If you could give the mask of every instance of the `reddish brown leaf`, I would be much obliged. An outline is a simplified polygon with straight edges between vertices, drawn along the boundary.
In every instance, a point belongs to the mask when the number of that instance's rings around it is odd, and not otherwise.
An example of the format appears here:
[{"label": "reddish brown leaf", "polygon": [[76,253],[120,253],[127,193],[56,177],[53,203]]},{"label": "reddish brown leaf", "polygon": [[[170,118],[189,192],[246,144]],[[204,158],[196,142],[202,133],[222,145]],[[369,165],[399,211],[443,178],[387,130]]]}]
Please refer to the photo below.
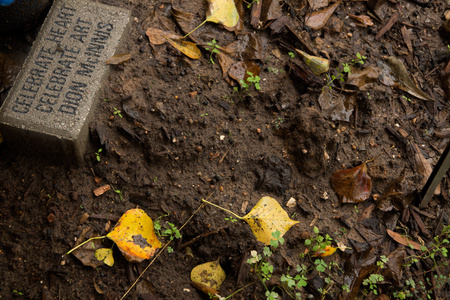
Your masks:
[{"label": "reddish brown leaf", "polygon": [[370,197],[372,185],[371,179],[367,173],[367,167],[366,162],[354,168],[339,170],[333,173],[331,177],[331,184],[333,189],[338,196],[341,203],[358,203],[368,199]]},{"label": "reddish brown leaf", "polygon": [[320,29],[325,26],[328,20],[342,1],[340,0],[338,1],[332,5],[320,11],[316,12],[314,12],[306,16],[306,25],[310,27],[315,30],[316,30]]},{"label": "reddish brown leaf", "polygon": [[396,241],[401,244],[411,248],[415,250],[419,250],[424,246],[405,237],[404,237],[397,233],[388,229],[386,229],[387,232],[389,236],[390,236]]}]

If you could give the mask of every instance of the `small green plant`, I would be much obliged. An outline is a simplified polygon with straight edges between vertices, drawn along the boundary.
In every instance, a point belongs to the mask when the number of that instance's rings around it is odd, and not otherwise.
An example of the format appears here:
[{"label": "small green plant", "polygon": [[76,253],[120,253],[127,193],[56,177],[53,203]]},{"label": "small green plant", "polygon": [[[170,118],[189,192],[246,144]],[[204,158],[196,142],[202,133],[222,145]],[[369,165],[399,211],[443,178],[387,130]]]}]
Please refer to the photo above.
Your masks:
[{"label": "small green plant", "polygon": [[291,59],[294,58],[295,58],[295,53],[293,52],[288,52],[288,56],[289,55]]},{"label": "small green plant", "polygon": [[204,113],[199,116],[203,117],[208,116],[208,113]]},{"label": "small green plant", "polygon": [[252,2],[248,3],[246,1],[247,7],[248,8],[249,8],[255,3],[259,3],[259,0],[252,0]]},{"label": "small green plant", "polygon": [[363,284],[364,286],[368,286],[370,292],[371,291],[375,294],[373,295],[378,295],[378,289],[377,284],[384,281],[384,279],[383,275],[379,274],[370,274],[369,277],[363,280]]},{"label": "small green plant", "polygon": [[251,84],[253,83],[255,87],[256,90],[260,90],[260,86],[259,81],[260,83],[260,78],[257,74],[256,77],[252,72],[248,71],[246,72],[248,76],[246,81],[242,79],[240,81],[241,86],[247,91],[248,91],[249,85],[247,82]]},{"label": "small green plant", "polygon": [[357,63],[363,65],[364,65],[364,60],[368,58],[367,57],[363,55],[361,55],[358,51],[356,55],[357,57],[357,59],[356,60],[352,59],[352,61],[354,64]]},{"label": "small green plant", "polygon": [[98,162],[100,162],[101,159],[100,154],[102,152],[102,148],[99,148],[97,152],[95,152],[95,155]]},{"label": "small green plant", "polygon": [[389,260],[385,255],[381,255],[380,258],[379,262],[378,260],[377,262],[377,266],[381,268],[382,270],[385,266],[385,265]]},{"label": "small green plant", "polygon": [[284,71],[283,69],[279,69],[271,67],[268,67],[268,71],[274,73],[274,74],[283,73]]},{"label": "small green plant", "polygon": [[412,102],[410,98],[409,98],[404,95],[402,95],[402,98],[410,102]]},{"label": "small green plant", "polygon": [[[177,239],[181,238],[182,236],[178,228],[173,224],[169,222],[168,222],[162,226],[161,223],[161,218],[169,216],[169,214],[168,214],[158,217],[153,223],[153,224],[156,234],[161,237],[169,237],[170,240]],[[167,249],[168,253],[173,253],[173,248],[169,246]]]},{"label": "small green plant", "polygon": [[159,179],[156,177],[152,180],[155,182]]},{"label": "small green plant", "polygon": [[213,64],[215,64],[213,59],[213,55],[216,54],[220,53],[220,51],[219,49],[221,48],[217,43],[215,39],[212,39],[212,41],[207,43],[209,47],[205,47],[206,50],[210,51],[210,62]]},{"label": "small green plant", "polygon": [[359,213],[359,211],[356,204],[355,206],[354,204],[354,209],[357,214]]},{"label": "small green plant", "polygon": [[275,238],[270,241],[270,244],[272,247],[277,248],[284,243],[284,239],[281,235],[281,232],[277,230],[276,231],[271,233],[273,238]]},{"label": "small green plant", "polygon": [[275,128],[278,129],[284,121],[285,120],[281,117],[279,117],[274,121],[275,125]]},{"label": "small green plant", "polygon": [[114,106],[114,110],[113,114],[116,115],[118,115],[121,119],[123,117],[120,110],[119,110],[115,107]]},{"label": "small green plant", "polygon": [[23,296],[23,293],[19,291],[15,290],[13,290],[12,293],[16,296]]},{"label": "small green plant", "polygon": [[[305,245],[309,247],[309,252],[313,252],[313,255],[317,255],[324,254],[325,252],[326,247],[331,245],[331,242],[334,240],[327,234],[326,233],[325,237],[321,235],[319,229],[315,226],[313,229],[315,236],[310,239],[306,239],[304,243],[305,243]],[[321,259],[317,259],[313,262],[316,266],[316,270],[320,272],[324,272],[326,268],[328,268],[326,263]]]},{"label": "small green plant", "polygon": [[234,223],[238,221],[238,220],[234,218],[231,216],[229,217],[227,217],[223,218],[227,221],[231,221],[229,222]]},{"label": "small green plant", "polygon": [[123,188],[122,190],[116,189],[115,188],[114,193],[118,194],[121,201],[123,201]]},{"label": "small green plant", "polygon": [[110,102],[110,100],[108,99],[104,99],[105,102]]},{"label": "small green plant", "polygon": [[342,287],[342,290],[346,292],[350,292],[350,289],[348,284],[344,284]]}]

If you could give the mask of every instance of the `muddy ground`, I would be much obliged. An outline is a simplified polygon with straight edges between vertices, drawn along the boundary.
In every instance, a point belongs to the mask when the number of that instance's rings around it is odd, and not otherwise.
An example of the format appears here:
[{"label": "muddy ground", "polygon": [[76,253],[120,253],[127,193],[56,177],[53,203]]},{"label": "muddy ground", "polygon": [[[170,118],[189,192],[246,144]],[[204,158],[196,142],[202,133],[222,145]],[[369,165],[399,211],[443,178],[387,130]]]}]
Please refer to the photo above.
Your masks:
[{"label": "muddy ground", "polygon": [[[365,284],[350,297],[341,287],[347,283],[360,286],[347,276],[359,269],[347,262],[386,255],[405,247],[391,239],[385,232],[389,228],[431,248],[432,237],[440,234],[443,225],[449,225],[449,176],[442,181],[440,193],[420,212],[412,208],[420,206],[416,199],[405,209],[386,212],[373,207],[391,182],[399,177],[403,169],[411,190],[421,190],[425,174],[415,156],[418,150],[431,165],[435,165],[450,138],[449,99],[444,97],[449,78],[442,75],[450,53],[438,30],[444,21],[445,1],[393,1],[384,3],[381,10],[373,10],[365,2],[343,1],[332,15],[337,27],[328,24],[322,29],[314,30],[305,26],[305,15],[311,12],[308,3],[300,1],[280,1],[280,13],[287,18],[292,29],[309,47],[286,37],[286,28],[279,33],[263,26],[254,29],[250,23],[250,10],[245,3],[243,33],[252,33],[262,40],[260,52],[242,60],[252,60],[260,66],[260,91],[253,86],[237,91],[229,84],[237,81],[223,79],[218,59],[202,48],[202,58],[194,61],[168,45],[152,45],[144,34],[149,26],[158,27],[155,15],[173,25],[170,29],[182,35],[180,27],[174,24],[171,7],[193,14],[198,25],[205,16],[206,5],[202,0],[166,2],[105,0],[100,2],[132,10],[132,25],[119,52],[132,54],[126,65],[112,66],[109,78],[100,95],[91,129],[91,142],[82,165],[68,165],[61,161],[43,161],[36,152],[21,154],[9,149],[7,141],[0,145],[0,299],[119,299],[149,263],[130,264],[114,246],[115,266],[87,267],[72,255],[64,255],[82,235],[105,234],[127,209],[140,207],[154,220],[161,216],[161,224],[171,223],[180,228],[206,199],[244,216],[264,195],[275,198],[297,224],[284,235],[285,242],[270,259],[275,274],[266,287],[280,294],[280,299],[291,299],[280,283],[281,274],[296,275],[295,265],[306,264],[308,286],[293,291],[301,294],[300,299],[376,299],[374,292]],[[164,251],[146,272],[126,299],[209,299],[190,284],[190,271],[198,264],[219,259],[227,276],[219,293],[224,297],[253,282],[230,299],[266,299],[266,289],[246,262],[252,249],[262,253],[264,245],[256,240],[247,223],[225,221],[228,214],[208,205],[200,209],[181,231],[182,237],[173,243],[173,252]],[[401,59],[418,86],[437,101],[424,101],[377,80],[363,90],[336,83],[333,89],[343,94],[340,88],[351,89],[357,101],[348,121],[333,120],[319,103],[319,96],[327,82],[326,74],[300,79],[291,67],[297,65],[308,71],[297,52],[292,59],[290,46],[331,60],[330,74],[336,74],[336,68],[355,59],[357,52],[365,56],[364,65],[354,64],[355,69],[377,68],[383,56],[395,56]],[[437,263],[428,261],[404,268],[398,279],[381,281],[374,290],[393,299],[401,291],[416,299],[446,299],[450,296],[448,259],[437,253]],[[372,196],[364,202],[341,205],[330,183],[331,174],[340,169],[353,167],[372,159],[367,165],[372,182]],[[329,271],[317,272],[313,258],[300,256],[305,250],[304,239],[313,236],[313,226],[333,238],[332,246],[341,242],[349,248],[324,258],[326,264],[336,263]],[[41,20],[26,30],[2,34],[1,53],[17,61],[27,53]],[[202,45],[214,38],[221,47],[243,36],[228,32],[217,24],[207,23],[197,38]],[[376,11],[385,15],[380,22],[373,17],[374,26],[362,27],[347,14],[366,15]],[[399,12],[399,20],[380,38],[375,37],[395,12]],[[92,191],[107,183],[114,188],[98,197]],[[403,26],[409,31],[413,47],[409,50],[402,34]],[[429,281],[425,288],[412,288],[406,282],[412,278],[416,283]],[[423,233],[416,216],[423,221],[430,234]],[[8,84],[3,83],[1,101],[7,96]],[[402,251],[410,257],[417,252],[407,249]],[[292,197],[296,201],[292,207],[285,206]],[[102,244],[109,247],[113,244],[106,239]],[[114,107],[122,112],[114,115]]]}]

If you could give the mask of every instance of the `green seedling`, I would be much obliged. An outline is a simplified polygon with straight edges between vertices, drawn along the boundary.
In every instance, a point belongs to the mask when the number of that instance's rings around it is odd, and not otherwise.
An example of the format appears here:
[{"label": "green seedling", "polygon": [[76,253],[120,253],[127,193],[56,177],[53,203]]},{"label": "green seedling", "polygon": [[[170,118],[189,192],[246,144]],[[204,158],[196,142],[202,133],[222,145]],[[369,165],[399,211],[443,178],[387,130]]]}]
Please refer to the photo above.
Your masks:
[{"label": "green seedling", "polygon": [[13,290],[12,293],[16,296],[23,296],[23,293],[19,291],[15,290]]},{"label": "green seedling", "polygon": [[363,55],[361,55],[358,51],[356,55],[357,57],[357,59],[356,60],[352,59],[352,61],[354,64],[357,63],[363,65],[364,65],[364,60],[368,58],[367,57]]},{"label": "green seedling", "polygon": [[105,102],[110,102],[110,100],[108,99],[104,99]]},{"label": "green seedling", "polygon": [[247,4],[247,8],[249,8],[255,3],[259,3],[259,0],[251,0],[253,1],[249,3],[245,1],[243,1]]},{"label": "green seedling", "polygon": [[116,115],[118,115],[121,119],[123,117],[120,110],[119,110],[115,107],[114,106],[114,110],[113,114]]},{"label": "green seedling", "polygon": [[259,90],[260,90],[260,86],[259,81],[260,83],[260,77],[256,75],[255,77],[252,72],[247,71],[247,73],[249,76],[247,79],[248,82],[253,83],[256,89]]},{"label": "green seedling", "polygon": [[237,219],[236,219],[231,216],[229,217],[227,217],[223,218],[227,221],[231,221],[229,222],[233,223],[237,222]]},{"label": "green seedling", "polygon": [[100,162],[101,159],[100,154],[102,152],[102,148],[99,148],[97,152],[95,152],[95,155],[98,162]]},{"label": "green seedling", "polygon": [[[319,229],[315,226],[313,229],[315,236],[310,239],[306,239],[304,243],[305,245],[309,247],[309,253],[316,254],[314,255],[320,254],[324,252],[327,246],[330,246],[333,239],[327,234],[324,236],[321,235]],[[316,270],[320,272],[324,272],[328,267],[326,263],[321,259],[317,259],[313,262],[316,266]]]},{"label": "green seedling", "polygon": [[350,75],[351,73],[351,65],[360,64],[360,65],[364,65],[364,60],[368,58],[367,57],[363,55],[362,55],[358,52],[356,55],[356,59],[352,59],[350,63],[341,63],[343,67],[342,70],[338,68],[336,68],[336,75],[332,74],[331,76],[327,74],[326,76],[327,78],[327,82],[325,86],[329,88],[329,90],[332,90],[333,86],[334,85],[332,85],[335,80],[339,80],[341,82],[345,82],[345,75]]},{"label": "green seedling", "polygon": [[363,280],[363,285],[368,286],[370,292],[371,291],[375,294],[373,295],[378,295],[378,289],[377,284],[384,281],[384,279],[383,275],[379,274],[370,274],[369,277]]},{"label": "green seedling", "polygon": [[402,94],[402,98],[410,102],[412,102],[411,99],[403,95]]},{"label": "green seedling", "polygon": [[382,270],[385,266],[385,265],[389,260],[385,255],[381,255],[380,258],[379,262],[378,260],[377,262],[377,266],[381,268]]},{"label": "green seedling", "polygon": [[207,43],[209,47],[205,47],[206,50],[210,51],[210,62],[213,64],[215,64],[213,59],[213,55],[216,54],[220,53],[219,49],[221,48],[217,43],[215,39],[212,39],[212,41]]},{"label": "green seedling", "polygon": [[114,193],[118,194],[121,201],[123,201],[123,188],[122,190],[116,189],[118,190],[114,190]]}]

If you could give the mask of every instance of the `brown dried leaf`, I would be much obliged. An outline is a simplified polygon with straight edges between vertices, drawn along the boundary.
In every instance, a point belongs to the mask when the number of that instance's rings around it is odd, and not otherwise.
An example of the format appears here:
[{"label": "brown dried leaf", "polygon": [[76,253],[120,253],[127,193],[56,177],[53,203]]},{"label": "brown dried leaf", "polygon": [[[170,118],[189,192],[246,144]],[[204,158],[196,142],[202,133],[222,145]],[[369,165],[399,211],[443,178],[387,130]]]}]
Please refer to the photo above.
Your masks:
[{"label": "brown dried leaf", "polygon": [[427,94],[417,87],[410,78],[406,69],[402,62],[398,58],[391,56],[384,59],[390,68],[392,73],[398,81],[398,88],[403,90],[408,93],[420,99],[430,101],[436,101],[432,97]]},{"label": "brown dried leaf", "polygon": [[[432,168],[431,164],[423,155],[420,149],[417,145],[417,144],[411,141],[410,144],[414,151],[414,157],[416,164],[416,169],[418,174],[422,176],[421,182],[423,187],[425,185],[432,172]],[[439,195],[441,192],[440,184],[439,184],[434,192],[435,195]]]},{"label": "brown dried leaf", "polygon": [[422,250],[424,246],[405,237],[404,237],[397,233],[388,229],[386,229],[386,231],[390,237],[391,237],[396,241],[401,244],[415,250],[421,250],[422,247]]},{"label": "brown dried leaf", "polygon": [[127,53],[125,54],[118,54],[113,56],[109,58],[104,62],[107,64],[116,65],[123,64],[127,63],[130,59],[131,58],[131,54]]},{"label": "brown dried leaf", "polygon": [[146,30],[146,34],[148,37],[150,42],[155,45],[160,45],[166,43],[167,41],[165,37],[167,37],[171,39],[181,39],[182,37],[170,32],[161,30],[161,29],[151,27]]},{"label": "brown dried leaf", "polygon": [[372,90],[375,83],[377,83],[380,72],[378,68],[372,66],[368,66],[361,70],[357,68],[352,68],[351,72],[348,75],[347,84],[356,86],[363,91],[368,90]]},{"label": "brown dried leaf", "polygon": [[333,189],[336,193],[341,203],[358,203],[366,200],[370,197],[372,185],[371,179],[367,173],[367,167],[366,162],[354,168],[339,170],[333,173],[331,177],[331,184]]},{"label": "brown dried leaf", "polygon": [[249,72],[253,74],[253,76],[259,76],[260,72],[260,68],[257,64],[252,61],[245,62],[239,61],[241,62],[234,63],[228,70],[228,75],[232,78],[236,80],[241,86],[242,88],[242,84],[241,80],[248,83],[247,80],[249,76],[247,72]]},{"label": "brown dried leaf", "polygon": [[308,0],[308,2],[312,10],[316,10],[323,7],[327,7],[329,4],[331,0]]},{"label": "brown dried leaf", "polygon": [[334,90],[330,90],[326,87],[319,96],[319,104],[326,117],[332,120],[336,120],[350,122],[350,117],[353,112],[356,102],[357,97],[356,93],[351,93],[343,92],[339,93]]},{"label": "brown dried leaf", "polygon": [[334,12],[339,5],[341,4],[342,0],[340,0],[335,3],[329,7],[317,12],[314,12],[310,14],[305,17],[306,21],[305,24],[315,30],[321,29],[321,28],[325,26],[328,20]]},{"label": "brown dried leaf", "polygon": [[410,186],[409,181],[405,177],[405,168],[399,177],[392,182],[386,189],[381,197],[377,201],[377,208],[383,211],[391,211],[395,207],[396,210],[402,210],[408,207],[413,199],[413,190]]},{"label": "brown dried leaf", "polygon": [[374,23],[373,23],[371,18],[369,16],[365,15],[358,15],[348,14],[348,16],[360,22],[360,24],[356,24],[362,27],[373,26]]}]

